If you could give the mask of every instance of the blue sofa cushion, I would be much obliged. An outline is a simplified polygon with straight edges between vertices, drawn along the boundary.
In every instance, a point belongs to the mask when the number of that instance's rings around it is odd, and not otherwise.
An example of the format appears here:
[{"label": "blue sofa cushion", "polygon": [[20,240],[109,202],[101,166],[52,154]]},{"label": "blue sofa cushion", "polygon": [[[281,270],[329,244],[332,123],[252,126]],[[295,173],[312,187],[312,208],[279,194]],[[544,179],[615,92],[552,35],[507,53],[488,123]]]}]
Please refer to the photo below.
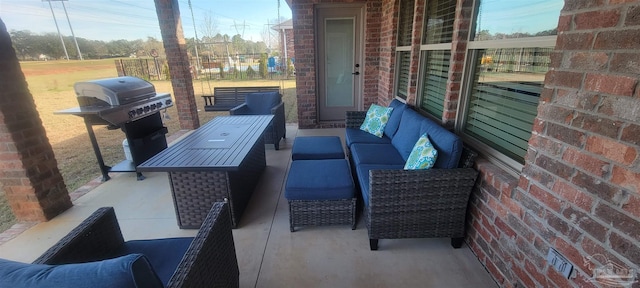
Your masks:
[{"label": "blue sofa cushion", "polygon": [[292,161],[285,188],[285,197],[289,200],[329,200],[350,199],[354,197],[355,186],[353,181],[347,159],[328,159],[326,160],[300,160]]},{"label": "blue sofa cushion", "polygon": [[193,240],[191,237],[181,237],[179,238],[170,238],[146,240],[134,240],[125,242],[122,249],[123,249],[122,253],[126,254],[137,253],[145,255],[161,281],[165,286],[171,278]]},{"label": "blue sofa cushion", "polygon": [[446,129],[435,122],[425,118],[420,129],[421,134],[426,133],[435,149],[439,152],[437,158],[434,168],[441,168],[446,169],[458,167],[458,163],[462,153],[463,147],[463,141],[455,134]]},{"label": "blue sofa cushion", "polygon": [[369,204],[369,184],[370,180],[369,175],[369,170],[373,170],[384,169],[394,170],[403,169],[404,164],[397,165],[393,165],[371,164],[362,164],[356,166],[356,172],[359,183],[364,204],[368,206]]},{"label": "blue sofa cushion", "polygon": [[[426,118],[411,109],[406,109],[402,115],[400,125],[396,133],[393,137],[391,143],[395,147],[406,162],[414,146],[421,134],[422,127],[422,123]],[[437,137],[434,134],[433,137]]]},{"label": "blue sofa cushion", "polygon": [[59,288],[89,287],[94,288],[126,287],[139,288],[164,287],[156,275],[152,267],[145,256],[138,254],[132,254],[100,261],[58,265],[30,264],[0,259],[0,287]]},{"label": "blue sofa cushion", "polygon": [[408,108],[408,106],[395,98],[388,106],[394,108],[384,129],[384,134],[386,137],[393,138],[399,126],[403,112]]},{"label": "blue sofa cushion", "polygon": [[248,93],[245,97],[245,102],[249,109],[253,115],[267,115],[271,114],[271,109],[276,106],[281,102],[281,98],[278,92],[256,92],[254,93]]},{"label": "blue sofa cushion", "polygon": [[404,165],[405,161],[392,144],[378,144],[356,143],[351,146],[351,152],[353,163],[357,165],[364,164],[373,164],[396,165]]},{"label": "blue sofa cushion", "polygon": [[295,137],[292,149],[292,160],[308,160],[331,159],[344,159],[345,157],[340,137],[336,136],[310,136],[306,137]]},{"label": "blue sofa cushion", "polygon": [[346,128],[345,133],[345,140],[347,147],[351,147],[352,144],[357,143],[361,143],[384,144],[391,144],[391,139],[385,136],[381,138],[376,137],[367,132],[361,130],[357,128]]}]

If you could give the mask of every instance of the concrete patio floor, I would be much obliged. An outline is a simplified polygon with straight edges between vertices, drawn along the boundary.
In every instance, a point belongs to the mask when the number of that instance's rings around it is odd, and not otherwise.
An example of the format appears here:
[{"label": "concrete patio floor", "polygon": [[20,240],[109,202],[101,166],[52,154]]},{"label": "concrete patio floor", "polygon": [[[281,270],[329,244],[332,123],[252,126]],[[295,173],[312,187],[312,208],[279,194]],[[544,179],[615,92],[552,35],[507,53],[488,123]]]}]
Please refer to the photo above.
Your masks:
[{"label": "concrete patio floor", "polygon": [[[344,136],[344,129],[327,129],[299,130],[296,125],[287,125],[287,140],[282,142],[278,151],[274,150],[272,145],[267,145],[267,167],[237,228],[233,232],[240,273],[240,287],[497,287],[495,282],[466,245],[459,249],[452,249],[448,239],[416,239],[380,240],[380,251],[370,251],[366,227],[360,217],[356,231],[347,226],[301,227],[293,233],[289,232],[288,207],[283,191],[290,160],[291,148],[295,136],[326,135]],[[75,201],[73,207],[49,222],[37,224],[6,243],[0,245],[0,258],[29,262],[35,259],[99,207],[111,206],[115,209],[125,240],[188,236],[195,236],[196,230],[184,230],[178,228],[166,173],[145,173],[146,179],[138,182],[134,173],[112,173],[112,180],[103,183]]]}]

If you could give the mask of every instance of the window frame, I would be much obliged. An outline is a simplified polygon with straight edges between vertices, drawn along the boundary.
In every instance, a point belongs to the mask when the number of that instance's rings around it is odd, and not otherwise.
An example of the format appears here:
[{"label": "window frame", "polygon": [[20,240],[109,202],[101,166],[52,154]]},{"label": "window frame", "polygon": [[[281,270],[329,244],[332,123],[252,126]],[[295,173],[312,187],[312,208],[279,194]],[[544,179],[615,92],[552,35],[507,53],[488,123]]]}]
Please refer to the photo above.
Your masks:
[{"label": "window frame", "polygon": [[[440,116],[431,113],[421,106],[424,98],[424,89],[426,89],[426,81],[423,81],[426,73],[427,73],[427,63],[428,53],[431,51],[450,51],[450,64],[454,55],[452,54],[453,36],[453,28],[450,42],[430,44],[425,44],[427,38],[424,34],[429,20],[428,11],[429,5],[424,5],[423,18],[421,29],[422,41],[423,42],[420,46],[419,67],[416,101],[416,108],[431,118],[441,121],[444,116],[445,109],[444,100],[447,96],[443,94],[443,109]],[[454,0],[454,12],[457,8],[457,2]],[[455,11],[454,14],[454,23],[452,23],[455,30]],[[446,81],[449,81],[448,76]]]},{"label": "window frame", "polygon": [[[395,55],[395,66],[396,68],[394,72],[394,86],[393,95],[397,97],[406,101],[409,91],[408,86],[400,88],[399,84],[400,80],[400,75],[402,74],[401,59],[401,55],[405,53],[411,53],[411,45],[412,39],[409,39],[409,46],[403,46],[400,42],[400,34],[396,40]],[[410,32],[409,35],[413,35],[413,19],[416,11],[412,11],[411,11],[410,15],[403,15],[403,11],[402,8],[403,2],[409,2],[413,3],[414,10],[415,10],[415,0],[399,0],[398,19],[398,30],[400,30],[400,27],[404,21],[402,17],[405,16],[410,16],[411,20],[408,27]],[[411,61],[409,61],[409,66],[403,68],[407,68],[409,73],[411,68]],[[405,95],[401,95],[399,91],[404,91]]]},{"label": "window frame", "polygon": [[[487,49],[531,48],[554,48],[558,36],[538,36],[540,37],[514,38],[498,40],[474,41],[469,41],[467,45],[460,95],[460,99],[456,116],[455,127],[456,133],[462,138],[464,142],[468,143],[476,149],[491,162],[503,169],[516,176],[520,174],[525,165],[492,147],[488,144],[464,132],[465,127],[470,106],[471,95],[473,88],[475,65],[480,50]],[[526,154],[524,157],[526,163]],[[469,37],[472,37],[471,32]]]}]

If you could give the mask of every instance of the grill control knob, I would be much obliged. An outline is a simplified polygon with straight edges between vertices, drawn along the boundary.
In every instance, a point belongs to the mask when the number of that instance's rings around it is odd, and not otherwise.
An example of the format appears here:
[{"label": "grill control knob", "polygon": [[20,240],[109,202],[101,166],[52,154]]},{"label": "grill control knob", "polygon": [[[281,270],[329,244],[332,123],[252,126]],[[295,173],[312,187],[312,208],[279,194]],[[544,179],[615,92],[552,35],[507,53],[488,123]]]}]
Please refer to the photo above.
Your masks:
[{"label": "grill control knob", "polygon": [[135,117],[136,113],[136,111],[134,110],[132,110],[128,112],[129,119],[130,118],[131,118]]},{"label": "grill control knob", "polygon": [[146,105],[148,106],[144,106],[144,111],[145,113],[150,111],[150,106]]},{"label": "grill control knob", "polygon": [[163,103],[161,102],[157,102],[157,104],[156,104],[158,109],[160,109],[163,105]]},{"label": "grill control knob", "polygon": [[151,104],[150,107],[151,110],[155,110],[156,108],[156,104],[154,103],[155,104]]},{"label": "grill control knob", "polygon": [[137,108],[136,111],[137,114],[139,115],[143,113],[143,109],[141,108]]},{"label": "grill control knob", "polygon": [[172,102],[172,100],[170,99],[168,99],[165,101],[166,105],[170,105]]}]

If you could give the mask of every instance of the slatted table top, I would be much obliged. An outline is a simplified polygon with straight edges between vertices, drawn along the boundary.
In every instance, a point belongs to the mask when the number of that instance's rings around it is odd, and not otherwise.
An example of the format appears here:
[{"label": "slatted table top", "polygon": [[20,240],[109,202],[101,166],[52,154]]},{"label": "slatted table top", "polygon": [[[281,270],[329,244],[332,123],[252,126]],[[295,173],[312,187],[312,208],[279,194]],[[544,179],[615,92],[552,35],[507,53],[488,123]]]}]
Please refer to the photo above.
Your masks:
[{"label": "slatted table top", "polygon": [[262,136],[263,132],[273,119],[273,115],[256,115],[254,116],[219,116],[199,128],[178,142],[152,157],[137,167],[138,172],[162,172],[185,171],[231,171],[238,170],[241,164],[249,152]]}]

